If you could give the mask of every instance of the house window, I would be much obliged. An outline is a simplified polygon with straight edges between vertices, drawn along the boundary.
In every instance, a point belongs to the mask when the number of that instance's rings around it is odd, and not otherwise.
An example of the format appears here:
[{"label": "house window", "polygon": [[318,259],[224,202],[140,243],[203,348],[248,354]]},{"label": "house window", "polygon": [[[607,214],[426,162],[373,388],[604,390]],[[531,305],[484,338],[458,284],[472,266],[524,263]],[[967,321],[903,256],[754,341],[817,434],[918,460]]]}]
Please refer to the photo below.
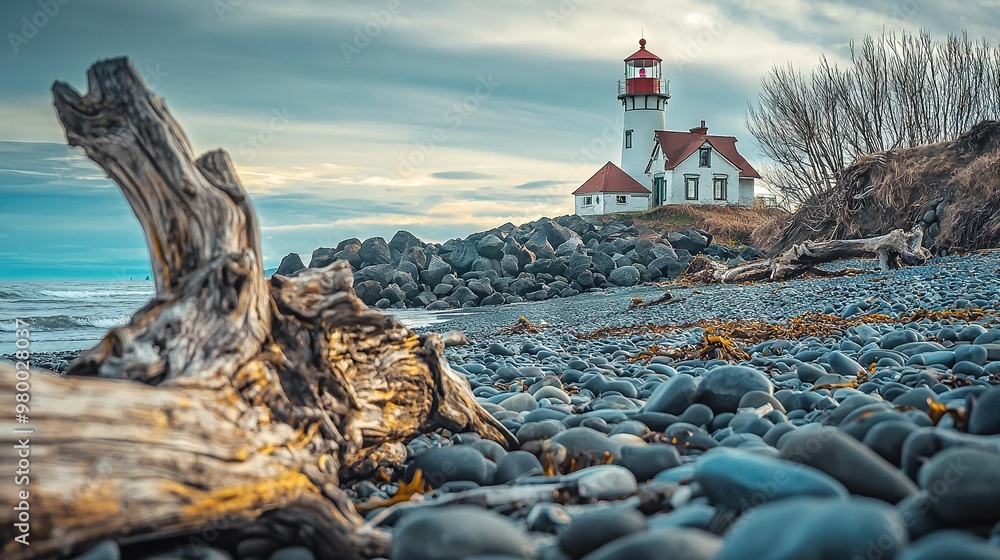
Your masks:
[{"label": "house window", "polygon": [[699,177],[685,177],[685,198],[688,200],[697,200],[699,197]]},{"label": "house window", "polygon": [[728,178],[724,177],[714,177],[713,182],[714,200],[727,200],[728,198],[727,190],[728,184]]},{"label": "house window", "polygon": [[616,197],[616,204],[626,204],[627,202],[627,196],[623,195],[619,195],[617,196]]},{"label": "house window", "polygon": [[630,149],[632,146],[632,130],[626,130],[625,132],[625,136],[624,140],[625,146],[626,149]]},{"label": "house window", "polygon": [[711,167],[711,154],[712,150],[709,146],[704,148],[700,148],[699,153],[699,167]]},{"label": "house window", "polygon": [[586,196],[583,201],[583,205],[588,206],[593,204],[593,197],[591,196]]}]

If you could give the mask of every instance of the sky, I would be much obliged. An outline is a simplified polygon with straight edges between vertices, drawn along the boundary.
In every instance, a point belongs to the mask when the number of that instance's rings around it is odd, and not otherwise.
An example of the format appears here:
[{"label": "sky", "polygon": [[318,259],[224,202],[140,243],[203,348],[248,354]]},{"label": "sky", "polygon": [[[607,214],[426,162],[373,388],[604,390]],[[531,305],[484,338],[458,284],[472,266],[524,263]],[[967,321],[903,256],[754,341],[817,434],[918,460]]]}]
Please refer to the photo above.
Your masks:
[{"label": "sky", "polygon": [[258,212],[266,267],[274,267],[287,252],[299,252],[307,264],[312,250],[351,237],[390,236],[404,228],[426,241],[439,242],[510,222],[518,223],[572,212],[572,191],[608,161],[620,161],[622,108],[616,97],[625,59],[644,35],[648,49],[662,57],[672,96],[665,114],[668,129],[686,130],[705,118],[712,133],[737,136],[741,152],[755,165],[764,163],[744,124],[747,103],[756,99],[761,78],[777,63],[812,69],[821,55],[846,61],[850,40],[883,31],[930,29],[936,35],[965,31],[974,38],[992,37],[1000,23],[1000,0],[979,0],[951,6],[928,0],[658,0],[500,0],[496,2],[427,0],[324,1],[312,0],[5,0],[0,3],[0,280],[46,278],[128,279],[149,273],[143,232],[114,184],[81,153],[68,147],[51,105],[51,84],[58,79],[85,91],[87,67],[104,58],[127,55],[150,88],[163,98],[198,153],[221,147],[229,151]]}]

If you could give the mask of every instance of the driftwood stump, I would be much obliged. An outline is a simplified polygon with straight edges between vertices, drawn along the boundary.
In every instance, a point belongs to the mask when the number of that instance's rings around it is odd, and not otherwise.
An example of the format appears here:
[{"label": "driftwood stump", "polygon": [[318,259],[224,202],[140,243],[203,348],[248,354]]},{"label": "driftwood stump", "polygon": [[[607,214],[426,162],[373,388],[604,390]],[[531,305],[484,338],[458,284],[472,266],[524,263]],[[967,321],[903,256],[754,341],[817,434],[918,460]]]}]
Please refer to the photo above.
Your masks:
[{"label": "driftwood stump", "polygon": [[701,257],[693,263],[680,281],[699,283],[729,283],[768,280],[787,280],[803,275],[816,265],[842,259],[875,256],[879,259],[881,271],[887,271],[900,268],[900,262],[909,265],[923,264],[932,256],[922,245],[923,229],[918,225],[909,232],[897,229],[885,235],[866,239],[850,240],[808,241],[794,245],[776,257],[730,269],[723,264]]},{"label": "driftwood stump", "polygon": [[[96,63],[88,73],[89,92],[82,96],[65,83],[54,84],[54,105],[71,145],[81,147],[120,187],[145,232],[156,285],[155,298],[71,365],[66,379],[43,371],[32,371],[28,426],[17,425],[5,414],[0,422],[0,446],[17,445],[14,428],[30,427],[30,546],[12,541],[16,512],[6,506],[0,512],[3,558],[52,557],[74,553],[105,537],[133,543],[183,535],[214,525],[309,546],[322,558],[362,558],[387,554],[389,534],[367,528],[338,482],[405,460],[404,438],[441,427],[476,431],[511,449],[518,441],[475,402],[466,379],[450,370],[442,355],[443,341],[436,335],[416,336],[392,317],[367,308],[354,294],[351,268],[342,262],[292,278],[264,278],[256,214],[225,151],[217,150],[195,159],[185,134],[158,97],[151,93],[125,58]],[[0,362],[0,395],[15,393],[14,364]],[[0,471],[15,472],[18,458],[6,452],[0,455]]]}]

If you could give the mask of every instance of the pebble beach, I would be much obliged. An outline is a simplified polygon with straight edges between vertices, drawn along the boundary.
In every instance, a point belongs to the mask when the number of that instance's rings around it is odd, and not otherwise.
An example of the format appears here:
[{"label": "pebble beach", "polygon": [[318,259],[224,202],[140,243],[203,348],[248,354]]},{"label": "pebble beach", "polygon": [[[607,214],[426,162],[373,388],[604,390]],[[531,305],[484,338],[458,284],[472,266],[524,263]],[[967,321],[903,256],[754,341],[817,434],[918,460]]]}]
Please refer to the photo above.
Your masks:
[{"label": "pebble beach", "polygon": [[[440,432],[420,435],[408,442],[408,466],[391,481],[364,480],[345,487],[373,525],[393,531],[392,560],[472,558],[611,559],[791,559],[814,558],[923,559],[1000,557],[1000,358],[1000,251],[935,259],[927,265],[881,274],[870,261],[840,262],[826,268],[849,274],[752,285],[646,286],[600,291],[570,298],[443,314],[432,330],[463,330],[471,342],[446,351],[452,369],[465,375],[480,403],[518,437],[522,448],[509,452],[475,434]],[[253,538],[230,550],[202,549],[199,558],[313,559],[308,550]],[[666,289],[674,298],[661,304],[629,310],[630,303],[655,301]],[[109,542],[94,550],[87,558],[115,558],[115,548]],[[155,558],[193,557],[180,548]]]}]

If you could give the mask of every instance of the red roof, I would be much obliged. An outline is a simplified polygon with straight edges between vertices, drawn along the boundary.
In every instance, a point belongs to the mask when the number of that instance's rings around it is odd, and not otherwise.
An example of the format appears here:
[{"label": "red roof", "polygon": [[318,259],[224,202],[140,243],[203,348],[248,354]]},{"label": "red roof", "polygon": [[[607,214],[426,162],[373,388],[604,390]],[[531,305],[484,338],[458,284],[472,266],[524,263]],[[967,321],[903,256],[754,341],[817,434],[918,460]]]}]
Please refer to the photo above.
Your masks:
[{"label": "red roof", "polygon": [[740,177],[755,178],[760,178],[759,174],[736,149],[736,137],[709,135],[702,132],[708,129],[692,129],[694,132],[656,131],[656,137],[666,161],[665,170],[672,170],[699,149],[706,141],[727,160],[740,169]]},{"label": "red roof", "polygon": [[649,190],[610,161],[571,194],[575,195],[597,193],[625,193],[652,194]]},{"label": "red roof", "polygon": [[663,60],[656,55],[645,49],[646,41],[644,38],[639,40],[640,49],[624,60],[626,62],[638,60],[651,60],[659,62]]}]

